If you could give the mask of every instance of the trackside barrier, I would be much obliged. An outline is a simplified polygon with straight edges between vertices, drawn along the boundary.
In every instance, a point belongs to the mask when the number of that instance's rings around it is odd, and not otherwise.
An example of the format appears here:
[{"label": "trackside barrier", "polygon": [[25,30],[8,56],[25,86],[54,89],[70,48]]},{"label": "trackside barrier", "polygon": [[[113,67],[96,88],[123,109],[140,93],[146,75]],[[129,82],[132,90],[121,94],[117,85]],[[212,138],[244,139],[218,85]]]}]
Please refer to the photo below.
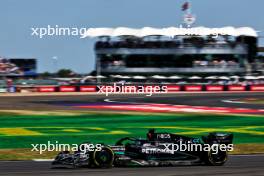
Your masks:
[{"label": "trackside barrier", "polygon": [[160,86],[158,85],[147,85],[149,86],[144,86],[144,92],[149,93],[150,92],[154,93],[155,92],[161,92],[162,91]]},{"label": "trackside barrier", "polygon": [[8,91],[7,88],[0,88],[0,93],[6,93]]},{"label": "trackside barrier", "polygon": [[38,92],[56,92],[56,87],[52,86],[47,86],[43,87],[38,87]]},{"label": "trackside barrier", "polygon": [[181,91],[181,86],[175,85],[167,85],[167,91],[170,92],[177,92]]},{"label": "trackside barrier", "polygon": [[108,86],[110,85],[104,87],[101,89],[105,92],[112,92],[116,91],[116,87],[114,86]]},{"label": "trackside barrier", "polygon": [[224,86],[220,85],[207,85],[206,87],[206,91],[223,91],[224,90]]},{"label": "trackside barrier", "polygon": [[202,85],[186,85],[185,87],[185,91],[202,91]]},{"label": "trackside barrier", "polygon": [[27,93],[34,92],[38,92],[38,87],[32,86],[16,86],[16,92]]},{"label": "trackside barrier", "polygon": [[97,92],[97,87],[95,86],[80,86],[80,92]]},{"label": "trackside barrier", "polygon": [[[249,86],[239,85],[225,85],[227,86],[220,85],[148,85],[144,85],[144,89],[145,93],[149,93],[150,91],[155,92],[160,92],[158,91],[159,89],[161,93],[162,92],[166,90],[163,90],[165,86],[167,86],[167,92],[169,93],[187,91],[206,91],[210,92],[217,91],[264,91],[264,85],[253,85]],[[50,86],[28,87],[17,87],[17,92],[24,92],[26,91],[31,92],[68,92],[97,92],[100,90],[99,86],[93,85],[81,86]],[[116,93],[124,91],[129,93],[130,92],[135,92],[135,90],[138,90],[138,85],[130,85],[121,87],[108,85],[106,86],[101,86],[103,91],[102,93],[106,92],[106,89],[108,89],[108,92],[115,91]]]},{"label": "trackside barrier", "polygon": [[240,85],[229,85],[227,90],[230,91],[245,91],[246,90],[246,86]]},{"label": "trackside barrier", "polygon": [[77,90],[75,86],[60,86],[59,89],[60,92],[76,92],[76,90]]},{"label": "trackside barrier", "polygon": [[250,91],[264,91],[264,85],[251,85],[250,87]]}]

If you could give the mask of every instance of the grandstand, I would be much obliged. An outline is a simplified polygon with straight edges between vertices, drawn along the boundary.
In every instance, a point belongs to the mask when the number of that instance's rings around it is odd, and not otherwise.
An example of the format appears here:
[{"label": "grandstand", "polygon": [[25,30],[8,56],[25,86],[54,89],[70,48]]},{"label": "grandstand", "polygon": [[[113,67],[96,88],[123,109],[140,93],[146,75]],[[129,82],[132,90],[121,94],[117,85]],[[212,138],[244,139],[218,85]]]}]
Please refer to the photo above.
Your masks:
[{"label": "grandstand", "polygon": [[155,75],[167,76],[178,75],[203,75],[207,76],[214,75],[243,75],[254,71],[252,65],[255,61],[257,50],[257,32],[253,29],[248,27],[236,28],[232,27],[214,28],[197,27],[193,28],[177,28],[173,27],[160,29],[147,27],[141,29],[125,28],[90,28],[83,37],[97,37],[98,40],[95,45],[97,75],[102,75],[106,76],[118,74],[119,75],[127,75],[131,76],[136,75],[146,76]]}]

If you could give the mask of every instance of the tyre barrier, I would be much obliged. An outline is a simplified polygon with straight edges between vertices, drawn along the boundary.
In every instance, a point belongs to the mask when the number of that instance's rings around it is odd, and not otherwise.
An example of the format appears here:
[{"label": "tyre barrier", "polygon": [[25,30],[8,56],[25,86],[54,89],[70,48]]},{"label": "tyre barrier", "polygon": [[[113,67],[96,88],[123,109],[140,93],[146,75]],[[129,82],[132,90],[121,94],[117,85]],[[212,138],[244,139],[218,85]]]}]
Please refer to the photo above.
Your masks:
[{"label": "tyre barrier", "polygon": [[[240,85],[175,85],[169,84],[171,85],[125,85],[124,88],[131,87],[134,89],[138,90],[139,86],[144,87],[144,89],[147,93],[153,91],[157,90],[157,88],[160,88],[160,93],[164,93],[164,92],[168,93],[185,92],[235,92],[244,92],[248,91],[257,92],[264,92],[264,85],[246,85],[248,86]],[[17,86],[15,90],[17,91],[15,92],[38,92],[42,93],[61,92],[81,92],[94,93],[98,92],[99,94],[100,86],[92,85],[79,85],[75,86],[71,85],[72,86],[27,86],[29,87],[22,86],[24,87]],[[107,85],[102,88],[102,92],[108,90],[108,92],[119,89],[121,88],[117,86]],[[164,86],[166,86],[166,91],[164,91]],[[1,92],[5,92],[7,91],[3,91]]]}]

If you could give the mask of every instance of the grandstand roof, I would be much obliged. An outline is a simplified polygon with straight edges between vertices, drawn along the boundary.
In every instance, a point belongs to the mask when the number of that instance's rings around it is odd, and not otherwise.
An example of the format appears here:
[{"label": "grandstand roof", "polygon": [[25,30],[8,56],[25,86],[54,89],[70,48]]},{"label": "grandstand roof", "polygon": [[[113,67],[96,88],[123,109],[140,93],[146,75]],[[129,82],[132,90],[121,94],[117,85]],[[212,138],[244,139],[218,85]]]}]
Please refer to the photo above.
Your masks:
[{"label": "grandstand roof", "polygon": [[166,37],[181,36],[186,35],[193,36],[191,35],[198,36],[217,35],[244,36],[248,36],[257,37],[257,31],[250,27],[241,27],[237,28],[230,26],[219,28],[210,28],[204,27],[200,26],[202,27],[186,28],[178,28],[174,27],[162,28],[154,28],[150,27],[138,28],[129,28],[125,27],[111,28],[90,28],[83,34],[82,38],[89,37],[105,37],[103,36],[110,37],[131,36],[137,37],[156,36],[168,36]]}]

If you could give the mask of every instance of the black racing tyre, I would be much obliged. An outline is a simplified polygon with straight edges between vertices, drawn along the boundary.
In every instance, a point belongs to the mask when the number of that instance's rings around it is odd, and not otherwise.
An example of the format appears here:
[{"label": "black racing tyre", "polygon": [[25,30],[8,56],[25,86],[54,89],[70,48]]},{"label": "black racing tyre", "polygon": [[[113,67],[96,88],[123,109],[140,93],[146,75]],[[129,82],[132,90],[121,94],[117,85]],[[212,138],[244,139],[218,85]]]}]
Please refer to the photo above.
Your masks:
[{"label": "black racing tyre", "polygon": [[204,158],[204,161],[206,165],[215,166],[220,166],[225,164],[227,160],[228,156],[228,155],[227,151],[218,151],[218,153],[214,154],[211,150],[207,152],[206,153],[206,154]]},{"label": "black racing tyre", "polygon": [[110,147],[104,147],[99,151],[94,151],[92,154],[92,161],[95,167],[104,168],[108,168],[112,167],[114,160],[114,153]]}]

